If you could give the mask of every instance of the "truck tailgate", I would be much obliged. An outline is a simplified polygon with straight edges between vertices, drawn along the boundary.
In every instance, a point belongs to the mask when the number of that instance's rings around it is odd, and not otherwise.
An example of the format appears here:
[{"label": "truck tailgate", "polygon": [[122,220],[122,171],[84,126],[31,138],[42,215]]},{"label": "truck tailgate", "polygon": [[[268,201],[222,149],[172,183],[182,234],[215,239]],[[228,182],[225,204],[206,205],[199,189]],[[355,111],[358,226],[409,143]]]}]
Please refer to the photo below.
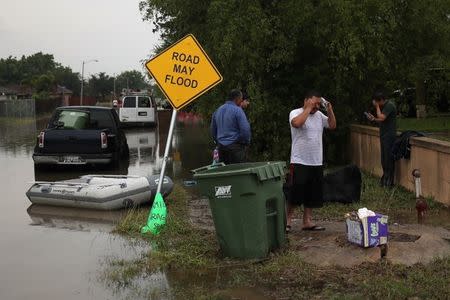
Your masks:
[{"label": "truck tailgate", "polygon": [[54,129],[52,130],[45,130],[45,136],[44,147],[41,149],[42,153],[78,153],[82,154],[96,153],[100,153],[106,150],[101,148],[101,134],[102,130],[70,130]]}]

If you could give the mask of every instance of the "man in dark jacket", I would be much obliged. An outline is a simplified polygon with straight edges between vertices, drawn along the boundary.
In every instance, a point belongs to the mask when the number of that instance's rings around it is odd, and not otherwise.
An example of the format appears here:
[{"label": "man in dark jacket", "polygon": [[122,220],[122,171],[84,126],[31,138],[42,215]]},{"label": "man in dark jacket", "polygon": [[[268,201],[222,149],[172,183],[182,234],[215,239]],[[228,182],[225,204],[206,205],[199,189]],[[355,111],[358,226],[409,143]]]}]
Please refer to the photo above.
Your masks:
[{"label": "man in dark jacket", "polygon": [[214,140],[218,146],[219,152],[219,159],[226,164],[241,163],[247,161],[246,154],[246,147],[249,145],[251,136],[250,127],[248,120],[240,105],[243,103],[243,93],[239,90],[235,89],[230,92],[229,99],[221,106],[216,110],[212,117],[211,126],[211,133]]},{"label": "man in dark jacket", "polygon": [[385,95],[380,91],[378,91],[373,94],[373,104],[375,108],[375,112],[376,116],[368,113],[368,119],[379,123],[380,127],[380,141],[381,159],[383,174],[380,183],[381,186],[392,187],[394,183],[394,178],[395,164],[392,152],[394,143],[396,138],[396,118],[397,112],[395,104],[386,99]]}]

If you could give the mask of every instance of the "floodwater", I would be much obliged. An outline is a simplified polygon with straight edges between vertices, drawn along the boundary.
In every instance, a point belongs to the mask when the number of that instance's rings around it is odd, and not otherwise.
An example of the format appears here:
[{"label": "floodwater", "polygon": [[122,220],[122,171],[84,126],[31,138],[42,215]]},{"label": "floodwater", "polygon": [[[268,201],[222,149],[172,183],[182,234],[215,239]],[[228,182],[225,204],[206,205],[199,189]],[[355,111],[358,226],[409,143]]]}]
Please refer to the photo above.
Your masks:
[{"label": "floodwater", "polygon": [[[72,169],[64,169],[40,171],[35,173],[32,159],[32,155],[36,137],[39,131],[44,128],[47,120],[23,119],[0,121],[0,191],[1,195],[0,208],[0,299],[107,299],[140,298],[135,295],[129,295],[126,290],[114,291],[101,281],[102,272],[109,261],[116,259],[131,259],[141,257],[149,248],[144,243],[134,242],[109,233],[125,211],[103,212],[31,205],[25,194],[34,180],[59,180],[78,177],[85,174],[106,174],[152,175],[160,173],[167,136],[169,113],[157,128],[126,129],[126,133],[130,150],[130,160],[121,164],[117,169],[100,170],[93,168],[80,170]],[[190,170],[210,163],[211,158],[207,131],[206,127],[187,122],[178,124],[172,143],[173,150],[167,165],[167,175],[179,183],[190,177]],[[155,274],[153,280],[160,287],[169,288],[164,274]]]}]

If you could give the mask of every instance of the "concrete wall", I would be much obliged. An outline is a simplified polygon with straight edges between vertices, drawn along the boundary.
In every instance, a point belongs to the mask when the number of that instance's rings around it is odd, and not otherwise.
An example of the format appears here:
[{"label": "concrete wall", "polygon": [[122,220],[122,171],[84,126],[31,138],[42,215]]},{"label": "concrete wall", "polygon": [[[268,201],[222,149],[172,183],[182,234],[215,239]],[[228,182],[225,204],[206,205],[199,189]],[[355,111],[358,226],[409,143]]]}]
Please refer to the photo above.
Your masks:
[{"label": "concrete wall", "polygon": [[[409,160],[403,159],[396,162],[396,175],[395,182],[412,191],[414,190],[414,186],[412,172],[415,169],[419,169],[421,173],[422,192],[424,196],[431,197],[447,206],[450,206],[450,142],[442,141],[424,137],[414,138],[410,139],[411,149],[411,156]],[[380,151],[379,132],[378,128],[374,127],[359,125],[351,125],[351,148],[352,162],[362,169],[375,175],[382,176],[382,171],[380,157]]]}]

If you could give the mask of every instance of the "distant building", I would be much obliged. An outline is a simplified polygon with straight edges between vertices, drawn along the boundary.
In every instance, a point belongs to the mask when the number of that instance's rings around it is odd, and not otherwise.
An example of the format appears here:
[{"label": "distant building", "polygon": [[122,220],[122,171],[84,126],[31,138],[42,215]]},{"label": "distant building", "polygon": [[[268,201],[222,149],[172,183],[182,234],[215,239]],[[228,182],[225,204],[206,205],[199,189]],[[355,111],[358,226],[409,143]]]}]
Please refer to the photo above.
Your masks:
[{"label": "distant building", "polygon": [[[33,98],[35,91],[31,86],[25,85],[9,85],[4,87],[0,86],[0,101],[29,99]],[[52,99],[57,102],[63,105],[69,105],[73,92],[65,87],[64,86],[56,85],[49,94],[49,100]]]},{"label": "distant building", "polygon": [[0,101],[12,100],[16,100],[17,99],[17,95],[15,92],[8,88],[4,87],[0,87]]},{"label": "distant building", "polygon": [[32,95],[34,91],[30,86],[24,85],[9,85],[4,87],[0,87],[0,100],[15,100],[28,99],[32,98]]},{"label": "distant building", "polygon": [[62,102],[61,102],[63,106],[67,106],[70,105],[70,102],[73,92],[69,89],[63,86],[57,85],[55,91],[51,93],[51,97],[54,98],[60,98]]}]

